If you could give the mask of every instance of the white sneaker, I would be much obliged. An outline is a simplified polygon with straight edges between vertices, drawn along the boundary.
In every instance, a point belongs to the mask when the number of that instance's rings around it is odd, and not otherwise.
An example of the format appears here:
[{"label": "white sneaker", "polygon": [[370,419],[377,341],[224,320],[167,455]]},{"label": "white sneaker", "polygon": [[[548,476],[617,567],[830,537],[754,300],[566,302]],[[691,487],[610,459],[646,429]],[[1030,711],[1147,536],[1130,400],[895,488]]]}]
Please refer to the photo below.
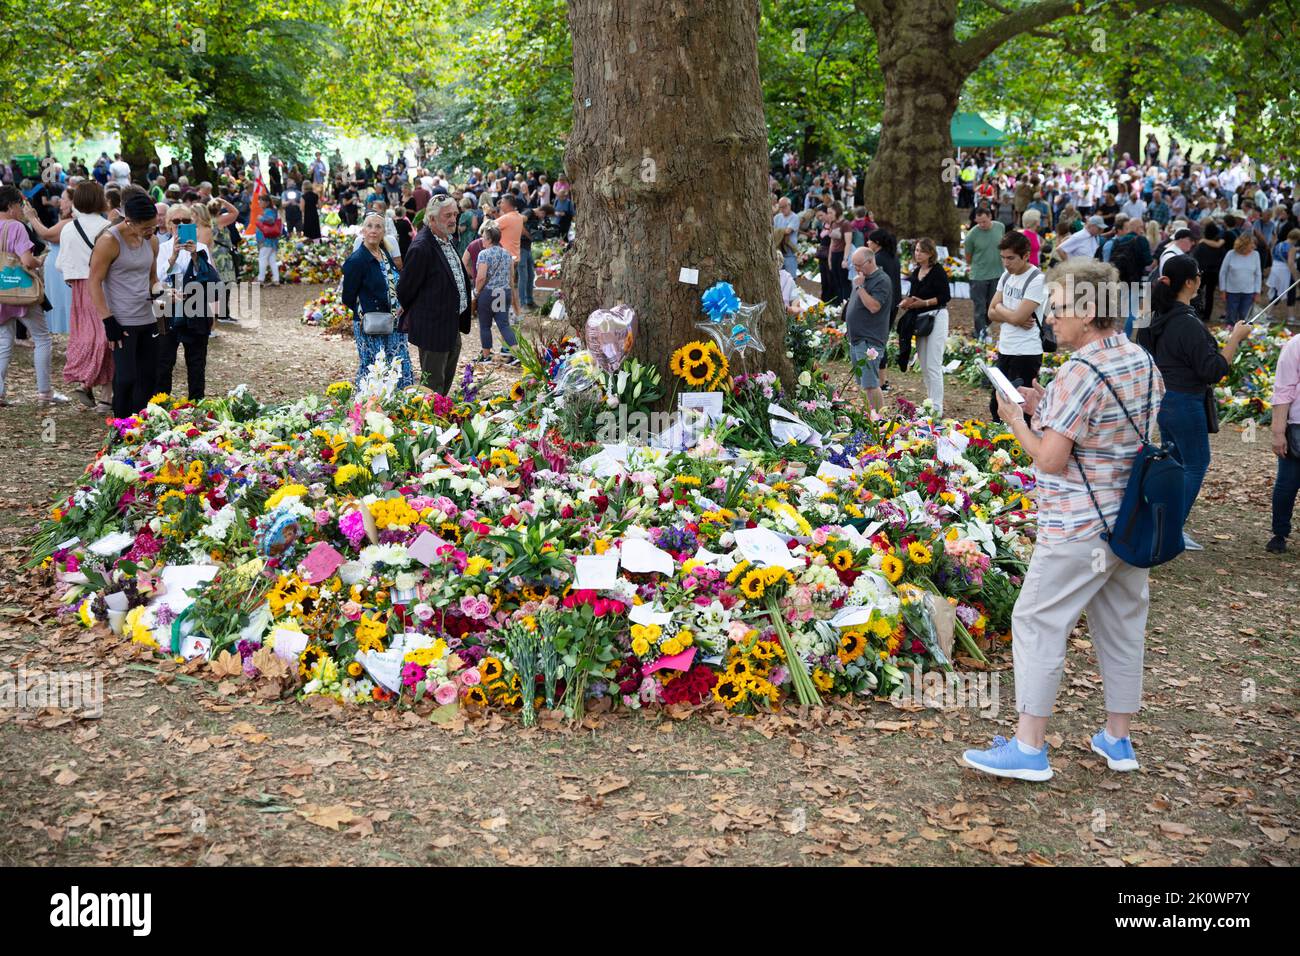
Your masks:
[{"label": "white sneaker", "polygon": [[1204,547],[1184,532],[1184,547],[1186,551],[1203,551]]}]

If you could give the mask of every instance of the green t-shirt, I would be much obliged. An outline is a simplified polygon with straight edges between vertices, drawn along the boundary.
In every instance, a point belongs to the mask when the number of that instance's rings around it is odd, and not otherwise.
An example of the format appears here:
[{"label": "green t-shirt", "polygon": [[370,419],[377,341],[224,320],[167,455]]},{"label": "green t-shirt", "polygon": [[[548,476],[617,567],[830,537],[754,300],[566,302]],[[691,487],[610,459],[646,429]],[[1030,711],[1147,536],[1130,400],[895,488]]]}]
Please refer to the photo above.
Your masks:
[{"label": "green t-shirt", "polygon": [[964,249],[971,261],[971,280],[976,281],[999,279],[1003,271],[998,246],[1005,232],[1005,224],[994,220],[987,231],[973,226],[967,233],[964,243]]}]

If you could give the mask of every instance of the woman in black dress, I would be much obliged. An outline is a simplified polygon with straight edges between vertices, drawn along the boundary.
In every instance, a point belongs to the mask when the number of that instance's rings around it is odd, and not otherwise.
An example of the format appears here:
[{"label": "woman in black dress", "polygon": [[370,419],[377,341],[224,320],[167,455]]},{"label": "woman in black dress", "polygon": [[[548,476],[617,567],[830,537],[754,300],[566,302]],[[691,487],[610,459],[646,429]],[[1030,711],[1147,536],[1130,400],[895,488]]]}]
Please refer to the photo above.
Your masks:
[{"label": "woman in black dress", "polygon": [[319,185],[312,184],[304,190],[303,201],[303,234],[308,240],[317,241],[321,239],[321,228],[319,214]]}]

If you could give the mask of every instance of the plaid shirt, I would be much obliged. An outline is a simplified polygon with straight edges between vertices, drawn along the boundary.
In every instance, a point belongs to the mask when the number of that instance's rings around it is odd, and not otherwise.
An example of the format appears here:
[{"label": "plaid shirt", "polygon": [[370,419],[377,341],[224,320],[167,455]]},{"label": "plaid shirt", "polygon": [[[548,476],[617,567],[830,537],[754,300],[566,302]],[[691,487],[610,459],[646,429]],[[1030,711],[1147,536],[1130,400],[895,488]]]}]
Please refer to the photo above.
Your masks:
[{"label": "plaid shirt", "polygon": [[[1030,425],[1037,434],[1048,428],[1073,440],[1078,463],[1073,455],[1062,475],[1037,471],[1039,538],[1079,542],[1099,535],[1104,529],[1096,511],[1099,506],[1108,526],[1113,528],[1131,472],[1133,459],[1140,441],[1114,396],[1093,370],[1079,361],[1067,361],[1048,386]],[[1078,349],[1071,358],[1085,359],[1104,372],[1138,426],[1150,439],[1165,389],[1161,374],[1143,348],[1117,333]],[[1080,475],[1080,464],[1090,483],[1097,507]]]}]

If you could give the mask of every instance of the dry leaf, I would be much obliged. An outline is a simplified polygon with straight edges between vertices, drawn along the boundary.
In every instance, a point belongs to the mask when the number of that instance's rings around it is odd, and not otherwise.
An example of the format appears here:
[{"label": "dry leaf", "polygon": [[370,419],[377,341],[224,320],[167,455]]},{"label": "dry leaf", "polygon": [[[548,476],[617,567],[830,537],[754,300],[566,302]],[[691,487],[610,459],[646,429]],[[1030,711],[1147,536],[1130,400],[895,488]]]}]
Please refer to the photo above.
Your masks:
[{"label": "dry leaf", "polygon": [[208,666],[214,675],[219,678],[226,677],[237,677],[243,674],[242,658],[237,654],[233,654],[229,651],[223,651],[218,657],[210,661]]},{"label": "dry leaf", "polygon": [[309,805],[296,812],[312,824],[338,832],[341,825],[350,823],[357,819],[356,814],[346,806],[340,804],[326,807]]},{"label": "dry leaf", "polygon": [[69,786],[77,781],[81,776],[70,769],[64,767],[54,778],[54,783],[60,786]]}]

